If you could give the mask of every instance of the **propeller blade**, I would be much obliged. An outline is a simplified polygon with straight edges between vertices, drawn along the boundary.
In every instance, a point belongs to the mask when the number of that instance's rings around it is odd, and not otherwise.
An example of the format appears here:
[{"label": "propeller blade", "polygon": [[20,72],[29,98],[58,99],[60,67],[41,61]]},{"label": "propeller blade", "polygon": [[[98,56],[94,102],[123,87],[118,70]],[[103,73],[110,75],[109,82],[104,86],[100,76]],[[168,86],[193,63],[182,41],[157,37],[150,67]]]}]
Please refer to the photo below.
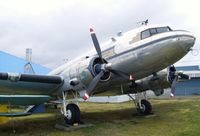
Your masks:
[{"label": "propeller blade", "polygon": [[179,72],[178,74],[181,78],[186,79],[190,79],[190,76],[182,73],[183,72]]},{"label": "propeller blade", "polygon": [[89,96],[92,92],[100,80],[103,75],[104,75],[104,71],[102,71],[97,75],[96,75],[92,81],[90,83],[86,92],[83,97],[84,100],[86,100],[90,97]]},{"label": "propeller blade", "polygon": [[100,46],[98,40],[94,31],[92,28],[90,28],[90,32],[93,43],[97,53],[99,57],[102,61],[103,63],[103,60]]},{"label": "propeller blade", "polygon": [[111,69],[110,72],[112,72],[112,73],[125,79],[131,81],[129,80],[134,80],[134,78],[132,76],[120,71]]},{"label": "propeller blade", "polygon": [[174,96],[175,92],[175,86],[177,82],[178,78],[178,76],[176,75],[171,85],[171,96]]}]

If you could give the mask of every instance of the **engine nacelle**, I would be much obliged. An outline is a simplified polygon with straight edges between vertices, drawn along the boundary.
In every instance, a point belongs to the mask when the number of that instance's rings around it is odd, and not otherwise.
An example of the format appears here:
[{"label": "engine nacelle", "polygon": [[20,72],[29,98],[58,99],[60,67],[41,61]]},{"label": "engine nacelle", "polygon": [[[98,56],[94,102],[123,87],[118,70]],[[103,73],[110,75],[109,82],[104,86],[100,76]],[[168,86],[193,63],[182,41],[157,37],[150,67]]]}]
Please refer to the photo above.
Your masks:
[{"label": "engine nacelle", "polygon": [[[101,62],[100,58],[96,57],[95,57],[91,59],[87,58],[89,59],[89,64],[87,61],[85,64],[83,60],[82,64],[83,62],[83,65],[78,64],[80,65],[78,69],[80,70],[78,70],[79,72],[80,80],[83,84],[88,85],[95,76],[101,72],[101,67],[103,63]],[[109,72],[105,72],[104,76],[102,77],[100,81],[102,82],[106,81],[110,79],[111,73]],[[105,59],[104,61],[106,63],[107,63]]]},{"label": "engine nacelle", "polygon": [[163,88],[167,88],[171,86],[170,82],[168,81],[167,72],[163,71],[160,72],[155,75],[152,75],[143,79],[136,81],[135,84],[130,85],[131,91],[132,93],[143,92],[147,90],[152,90],[156,96],[159,96],[163,94],[164,92]]},{"label": "engine nacelle", "polygon": [[161,90],[153,90],[154,94],[157,96],[159,96],[163,94],[164,93],[164,89],[159,89]]},{"label": "engine nacelle", "polygon": [[[101,62],[100,58],[96,57],[91,58],[87,57],[83,59],[82,59],[77,63],[72,65],[69,69],[64,72],[64,75],[69,75],[66,77],[68,77],[67,81],[68,83],[66,84],[71,86],[69,87],[73,90],[79,91],[86,90],[88,86],[95,76],[101,72],[101,68],[103,63]],[[104,77],[103,75],[100,81],[103,82],[104,82],[110,79],[111,73],[109,72],[105,72]],[[108,63],[105,61],[104,59],[104,63]]]}]

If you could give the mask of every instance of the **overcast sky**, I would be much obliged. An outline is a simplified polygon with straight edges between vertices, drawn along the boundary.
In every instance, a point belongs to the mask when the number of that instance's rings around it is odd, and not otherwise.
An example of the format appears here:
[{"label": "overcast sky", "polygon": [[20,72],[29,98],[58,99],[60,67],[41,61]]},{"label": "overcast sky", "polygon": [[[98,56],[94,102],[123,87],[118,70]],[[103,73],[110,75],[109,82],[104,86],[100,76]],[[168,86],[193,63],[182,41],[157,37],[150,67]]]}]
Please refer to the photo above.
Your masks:
[{"label": "overcast sky", "polygon": [[[140,0],[5,0],[0,0],[0,50],[25,59],[25,48],[32,48],[33,52],[33,62],[46,66],[50,68],[54,68],[64,63],[66,59],[70,60],[93,48],[89,33],[89,27],[93,26],[96,32],[100,42],[104,41],[115,35],[120,31],[125,32],[138,26],[137,22],[148,19],[153,24],[171,24],[172,29],[181,29],[188,30],[194,33],[197,39],[195,47],[199,52],[200,24],[200,15],[199,17],[200,9],[198,0]],[[191,53],[185,58],[179,64],[183,65],[200,63],[199,57],[200,55],[195,56]]]}]

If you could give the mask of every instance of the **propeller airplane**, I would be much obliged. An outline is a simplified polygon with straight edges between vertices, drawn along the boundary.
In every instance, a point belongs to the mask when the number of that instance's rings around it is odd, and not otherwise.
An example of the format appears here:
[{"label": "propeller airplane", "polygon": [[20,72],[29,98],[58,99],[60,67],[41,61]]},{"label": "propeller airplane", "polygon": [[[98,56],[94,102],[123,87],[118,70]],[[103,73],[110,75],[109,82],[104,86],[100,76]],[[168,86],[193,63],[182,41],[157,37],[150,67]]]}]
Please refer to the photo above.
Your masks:
[{"label": "propeller airplane", "polygon": [[[7,117],[12,117],[25,116],[33,114],[38,105],[49,101],[53,98],[61,98],[62,100],[61,114],[63,114],[66,123],[71,125],[80,122],[80,110],[76,102],[72,103],[67,100],[69,92],[75,92],[79,95],[74,95],[75,98],[79,97],[84,99],[85,101],[93,94],[101,93],[109,91],[111,92],[116,91],[121,92],[123,87],[123,94],[136,94],[150,90],[154,92],[156,96],[162,95],[165,88],[171,87],[171,94],[174,95],[175,85],[180,78],[185,79],[189,79],[189,76],[184,74],[183,72],[177,71],[173,64],[185,56],[190,51],[194,44],[196,39],[191,32],[183,30],[172,30],[168,25],[152,25],[146,24],[124,33],[120,32],[114,37],[100,45],[94,31],[91,27],[90,30],[91,38],[95,49],[57,68],[46,75],[12,73],[0,73],[0,104],[5,105],[33,105],[23,113],[0,112],[0,116]],[[151,113],[152,107],[149,101],[145,98],[133,99],[136,104],[138,112],[145,115]]]}]

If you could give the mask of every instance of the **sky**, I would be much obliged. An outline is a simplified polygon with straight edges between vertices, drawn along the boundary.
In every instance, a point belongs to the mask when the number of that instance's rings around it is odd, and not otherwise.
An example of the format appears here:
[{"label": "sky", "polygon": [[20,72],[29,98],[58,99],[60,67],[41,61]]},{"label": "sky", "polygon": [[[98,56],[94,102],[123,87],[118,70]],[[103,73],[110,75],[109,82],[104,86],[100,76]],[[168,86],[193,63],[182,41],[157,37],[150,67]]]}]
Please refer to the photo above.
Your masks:
[{"label": "sky", "polygon": [[33,55],[31,60],[34,62],[53,69],[69,60],[71,60],[93,48],[93,46],[89,32],[89,27],[93,27],[97,34],[100,43],[107,40],[111,37],[116,35],[116,33],[120,31],[125,32],[131,29],[138,27],[138,22],[148,19],[150,24],[169,24],[174,29],[187,30],[193,32],[197,39],[193,52],[187,53],[189,54],[176,64],[179,65],[189,65],[200,64],[200,50],[199,43],[200,33],[199,35],[200,27],[200,19],[199,15],[200,11],[199,7],[200,3],[198,0],[141,0],[16,0],[0,0],[0,50],[25,59],[25,48],[32,48]]}]

